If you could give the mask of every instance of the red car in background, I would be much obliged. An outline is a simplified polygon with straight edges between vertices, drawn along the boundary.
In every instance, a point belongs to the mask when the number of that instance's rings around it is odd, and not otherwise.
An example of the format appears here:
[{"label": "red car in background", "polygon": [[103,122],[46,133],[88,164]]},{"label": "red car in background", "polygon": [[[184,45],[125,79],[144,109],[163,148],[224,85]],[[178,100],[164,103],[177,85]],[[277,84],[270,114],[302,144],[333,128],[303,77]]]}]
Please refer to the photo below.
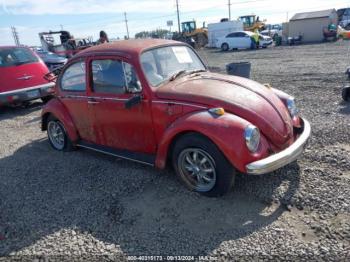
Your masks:
[{"label": "red car in background", "polygon": [[0,47],[0,106],[11,104],[19,104],[19,103],[36,99],[41,98],[45,103],[54,92],[54,84],[43,78],[49,71],[44,62],[33,51],[26,47],[7,46],[5,47]]},{"label": "red car in background", "polygon": [[53,148],[60,151],[68,151],[78,147],[85,148],[154,166],[161,169],[171,163],[184,184],[190,189],[208,196],[215,196],[224,194],[231,188],[236,172],[258,175],[271,172],[296,160],[302,153],[311,131],[310,125],[306,119],[300,117],[293,97],[281,91],[260,84],[245,78],[218,74],[210,72],[194,49],[184,43],[164,40],[150,39],[146,40],[129,40],[92,47],[78,53],[65,65],[56,82],[56,96],[45,105],[42,112],[42,130],[47,130],[49,141]]}]

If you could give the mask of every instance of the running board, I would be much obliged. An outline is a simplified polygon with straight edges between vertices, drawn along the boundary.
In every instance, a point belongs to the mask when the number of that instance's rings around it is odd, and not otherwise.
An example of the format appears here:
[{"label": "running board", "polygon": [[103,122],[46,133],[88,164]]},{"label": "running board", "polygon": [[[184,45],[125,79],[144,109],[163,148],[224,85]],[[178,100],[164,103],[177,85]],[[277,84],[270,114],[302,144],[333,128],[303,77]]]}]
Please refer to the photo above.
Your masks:
[{"label": "running board", "polygon": [[150,154],[132,152],[132,151],[117,149],[105,146],[93,144],[88,142],[83,141],[79,141],[77,144],[78,147],[89,149],[98,152],[117,157],[136,162],[152,166],[156,165],[155,164],[155,156]]}]

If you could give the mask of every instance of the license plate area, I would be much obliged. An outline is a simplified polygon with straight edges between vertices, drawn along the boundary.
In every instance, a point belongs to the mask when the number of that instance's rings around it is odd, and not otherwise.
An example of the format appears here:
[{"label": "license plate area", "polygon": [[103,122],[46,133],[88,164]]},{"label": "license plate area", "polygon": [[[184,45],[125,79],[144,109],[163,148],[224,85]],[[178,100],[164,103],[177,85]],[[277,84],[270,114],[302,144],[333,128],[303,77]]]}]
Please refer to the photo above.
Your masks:
[{"label": "license plate area", "polygon": [[30,90],[32,91],[27,91],[27,97],[30,98],[35,98],[40,96],[39,90]]}]

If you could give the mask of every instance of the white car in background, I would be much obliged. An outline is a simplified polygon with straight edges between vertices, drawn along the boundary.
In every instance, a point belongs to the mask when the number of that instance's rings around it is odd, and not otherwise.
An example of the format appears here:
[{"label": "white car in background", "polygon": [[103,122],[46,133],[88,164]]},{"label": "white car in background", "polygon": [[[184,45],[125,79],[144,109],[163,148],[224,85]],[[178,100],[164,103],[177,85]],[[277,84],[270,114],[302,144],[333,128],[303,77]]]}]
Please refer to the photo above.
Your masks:
[{"label": "white car in background", "polygon": [[218,38],[216,41],[216,46],[217,48],[221,48],[222,51],[226,51],[234,49],[254,49],[258,47],[261,47],[265,48],[269,45],[271,45],[273,41],[272,41],[271,37],[265,36],[259,34],[259,39],[258,46],[256,44],[253,37],[255,33],[248,31],[238,31],[236,32],[230,33],[224,37]]},{"label": "white car in background", "polygon": [[264,48],[266,48],[273,43],[273,39],[269,36],[264,36],[266,35],[259,34],[259,47]]}]

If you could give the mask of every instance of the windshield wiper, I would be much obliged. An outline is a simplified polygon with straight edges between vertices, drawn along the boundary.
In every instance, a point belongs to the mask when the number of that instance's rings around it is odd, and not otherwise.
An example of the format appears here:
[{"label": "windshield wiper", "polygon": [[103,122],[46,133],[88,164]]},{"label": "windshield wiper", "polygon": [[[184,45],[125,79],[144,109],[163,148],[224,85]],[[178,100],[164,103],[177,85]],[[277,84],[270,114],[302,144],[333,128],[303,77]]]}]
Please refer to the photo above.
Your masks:
[{"label": "windshield wiper", "polygon": [[169,79],[169,81],[173,81],[174,80],[181,75],[187,71],[185,70],[181,70],[172,75]]}]

